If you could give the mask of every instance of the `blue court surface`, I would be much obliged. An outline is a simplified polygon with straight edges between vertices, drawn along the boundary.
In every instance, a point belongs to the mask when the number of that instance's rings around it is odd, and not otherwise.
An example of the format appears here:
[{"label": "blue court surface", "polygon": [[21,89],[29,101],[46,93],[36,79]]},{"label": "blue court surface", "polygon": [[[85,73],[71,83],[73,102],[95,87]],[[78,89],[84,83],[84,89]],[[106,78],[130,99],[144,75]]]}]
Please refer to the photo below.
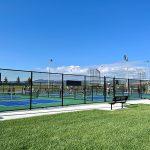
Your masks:
[{"label": "blue court surface", "polygon": [[96,100],[104,100],[104,96],[92,96],[94,97],[90,96],[87,96],[86,99],[89,100],[93,100],[91,99]]},{"label": "blue court surface", "polygon": [[1,99],[14,99],[21,98],[21,96],[13,96],[7,95],[5,96],[0,96]]},{"label": "blue court surface", "polygon": [[[30,105],[30,100],[25,100],[19,101],[15,100],[17,101],[0,101],[0,105],[7,106],[21,106]],[[32,104],[47,104],[52,103],[61,102],[61,100],[44,100],[41,99],[37,100],[32,100]]]},{"label": "blue court surface", "polygon": [[[30,105],[30,101],[29,99],[27,100],[4,100],[0,101],[0,105],[5,106],[25,106]],[[58,103],[63,101],[61,100],[55,100],[39,99],[33,99],[32,102],[32,104],[45,104]],[[94,95],[93,97],[91,96],[87,96],[86,99],[88,101],[104,101],[104,96],[102,95]],[[112,97],[106,97],[106,99],[112,99]],[[81,98],[80,96],[80,100],[84,98],[83,97]],[[16,97],[19,98],[19,96],[15,96],[16,99]],[[4,96],[5,99],[7,96]]]}]

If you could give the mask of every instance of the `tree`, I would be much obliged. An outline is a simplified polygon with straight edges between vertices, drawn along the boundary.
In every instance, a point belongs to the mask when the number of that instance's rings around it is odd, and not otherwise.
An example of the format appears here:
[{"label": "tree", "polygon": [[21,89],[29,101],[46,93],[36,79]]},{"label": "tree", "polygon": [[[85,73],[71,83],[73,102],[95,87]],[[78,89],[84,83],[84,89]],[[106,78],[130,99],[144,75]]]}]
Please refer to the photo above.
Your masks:
[{"label": "tree", "polygon": [[31,84],[31,78],[29,76],[27,83],[30,84]]},{"label": "tree", "polygon": [[6,76],[4,79],[4,83],[8,83],[8,80]]},{"label": "tree", "polygon": [[18,75],[17,80],[17,84],[20,84],[20,77]]}]

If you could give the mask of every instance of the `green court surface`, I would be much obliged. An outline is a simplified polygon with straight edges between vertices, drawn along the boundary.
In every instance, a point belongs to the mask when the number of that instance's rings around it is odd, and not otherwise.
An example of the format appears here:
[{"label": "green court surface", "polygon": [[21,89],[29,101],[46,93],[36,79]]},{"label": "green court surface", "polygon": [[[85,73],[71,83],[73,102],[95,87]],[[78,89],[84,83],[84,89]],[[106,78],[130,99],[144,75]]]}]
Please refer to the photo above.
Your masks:
[{"label": "green court surface", "polygon": [[[99,103],[104,102],[104,96],[102,95],[89,95],[84,98],[83,95],[76,95],[76,97],[72,96],[64,96],[63,99],[57,96],[50,97],[44,96],[40,96],[36,97],[36,95],[33,95],[31,102],[30,100],[30,96],[28,95],[14,94],[16,95],[9,95],[5,94],[7,95],[0,95],[0,111],[16,110],[31,109],[38,108],[55,107],[62,106],[75,105],[84,104],[95,103]],[[129,99],[134,99],[132,100],[139,99],[140,99],[140,95],[134,93],[130,95],[129,94]],[[112,101],[113,95],[107,95],[106,100],[106,102],[108,102]],[[148,99],[150,98],[150,94],[142,94],[142,98],[146,98]]]},{"label": "green court surface", "polygon": [[[84,99],[83,97],[73,98],[75,97],[64,97],[62,102],[62,98],[56,97],[48,97],[40,96],[36,98],[37,97],[33,97],[33,98],[30,102],[30,98],[29,96],[17,95],[13,95],[11,98],[7,96],[1,96],[0,105],[0,111],[15,110],[30,109],[31,106],[32,110],[34,108],[54,107],[60,106],[75,105],[80,104],[91,103],[104,102],[104,97],[100,95],[98,96],[87,96],[85,100]],[[112,97],[108,97],[109,101],[111,98]]]}]

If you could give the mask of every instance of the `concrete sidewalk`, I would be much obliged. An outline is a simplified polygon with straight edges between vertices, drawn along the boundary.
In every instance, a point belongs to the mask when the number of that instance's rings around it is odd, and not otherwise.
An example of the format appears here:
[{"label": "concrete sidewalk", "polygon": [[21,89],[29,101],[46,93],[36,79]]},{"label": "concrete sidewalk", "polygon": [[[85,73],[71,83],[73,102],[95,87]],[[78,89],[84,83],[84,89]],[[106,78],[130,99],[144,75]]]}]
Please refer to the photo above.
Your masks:
[{"label": "concrete sidewalk", "polygon": [[[70,106],[56,107],[44,108],[40,109],[26,110],[10,111],[6,112],[1,112],[0,115],[0,121],[15,119],[25,118],[37,116],[48,115],[71,112],[79,111],[90,110],[95,110],[93,109],[100,110],[106,110],[111,111],[110,104],[108,103],[95,103],[93,104],[88,104],[76,105]],[[146,99],[142,100],[131,100],[127,101],[126,105],[135,104],[150,104],[150,100]],[[117,103],[118,104],[113,105],[113,110],[116,110],[121,109],[121,104]],[[124,108],[126,108],[125,106]]]}]

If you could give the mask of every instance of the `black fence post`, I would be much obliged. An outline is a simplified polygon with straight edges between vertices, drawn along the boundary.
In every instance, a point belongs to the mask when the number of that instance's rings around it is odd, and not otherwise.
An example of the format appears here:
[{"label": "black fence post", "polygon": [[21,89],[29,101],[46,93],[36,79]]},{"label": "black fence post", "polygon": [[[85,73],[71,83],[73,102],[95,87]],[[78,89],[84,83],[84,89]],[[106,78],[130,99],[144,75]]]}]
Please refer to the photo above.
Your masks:
[{"label": "black fence post", "polygon": [[84,76],[84,104],[86,104],[86,76]]},{"label": "black fence post", "polygon": [[63,100],[64,92],[64,74],[62,74],[62,87],[61,92],[62,90],[61,94],[62,100],[62,106],[64,106],[64,98]]},{"label": "black fence post", "polygon": [[104,98],[104,102],[106,102],[106,77],[104,75],[104,87],[103,92]]},{"label": "black fence post", "polygon": [[115,97],[116,91],[116,87],[115,76],[113,79],[113,97]]},{"label": "black fence post", "polygon": [[2,80],[1,79],[1,72],[0,75],[0,84]]},{"label": "black fence post", "polygon": [[32,108],[32,92],[33,80],[33,72],[31,70],[31,75],[30,88],[30,111]]},{"label": "black fence post", "polygon": [[141,79],[140,82],[140,88],[139,86],[140,97],[142,100],[142,88]]},{"label": "black fence post", "polygon": [[92,90],[91,88],[92,92],[92,102],[93,100],[93,85],[91,86]]},{"label": "black fence post", "polygon": [[128,92],[128,96],[129,98],[130,90],[130,79],[127,80],[128,84],[127,82],[128,87],[127,92]]}]

